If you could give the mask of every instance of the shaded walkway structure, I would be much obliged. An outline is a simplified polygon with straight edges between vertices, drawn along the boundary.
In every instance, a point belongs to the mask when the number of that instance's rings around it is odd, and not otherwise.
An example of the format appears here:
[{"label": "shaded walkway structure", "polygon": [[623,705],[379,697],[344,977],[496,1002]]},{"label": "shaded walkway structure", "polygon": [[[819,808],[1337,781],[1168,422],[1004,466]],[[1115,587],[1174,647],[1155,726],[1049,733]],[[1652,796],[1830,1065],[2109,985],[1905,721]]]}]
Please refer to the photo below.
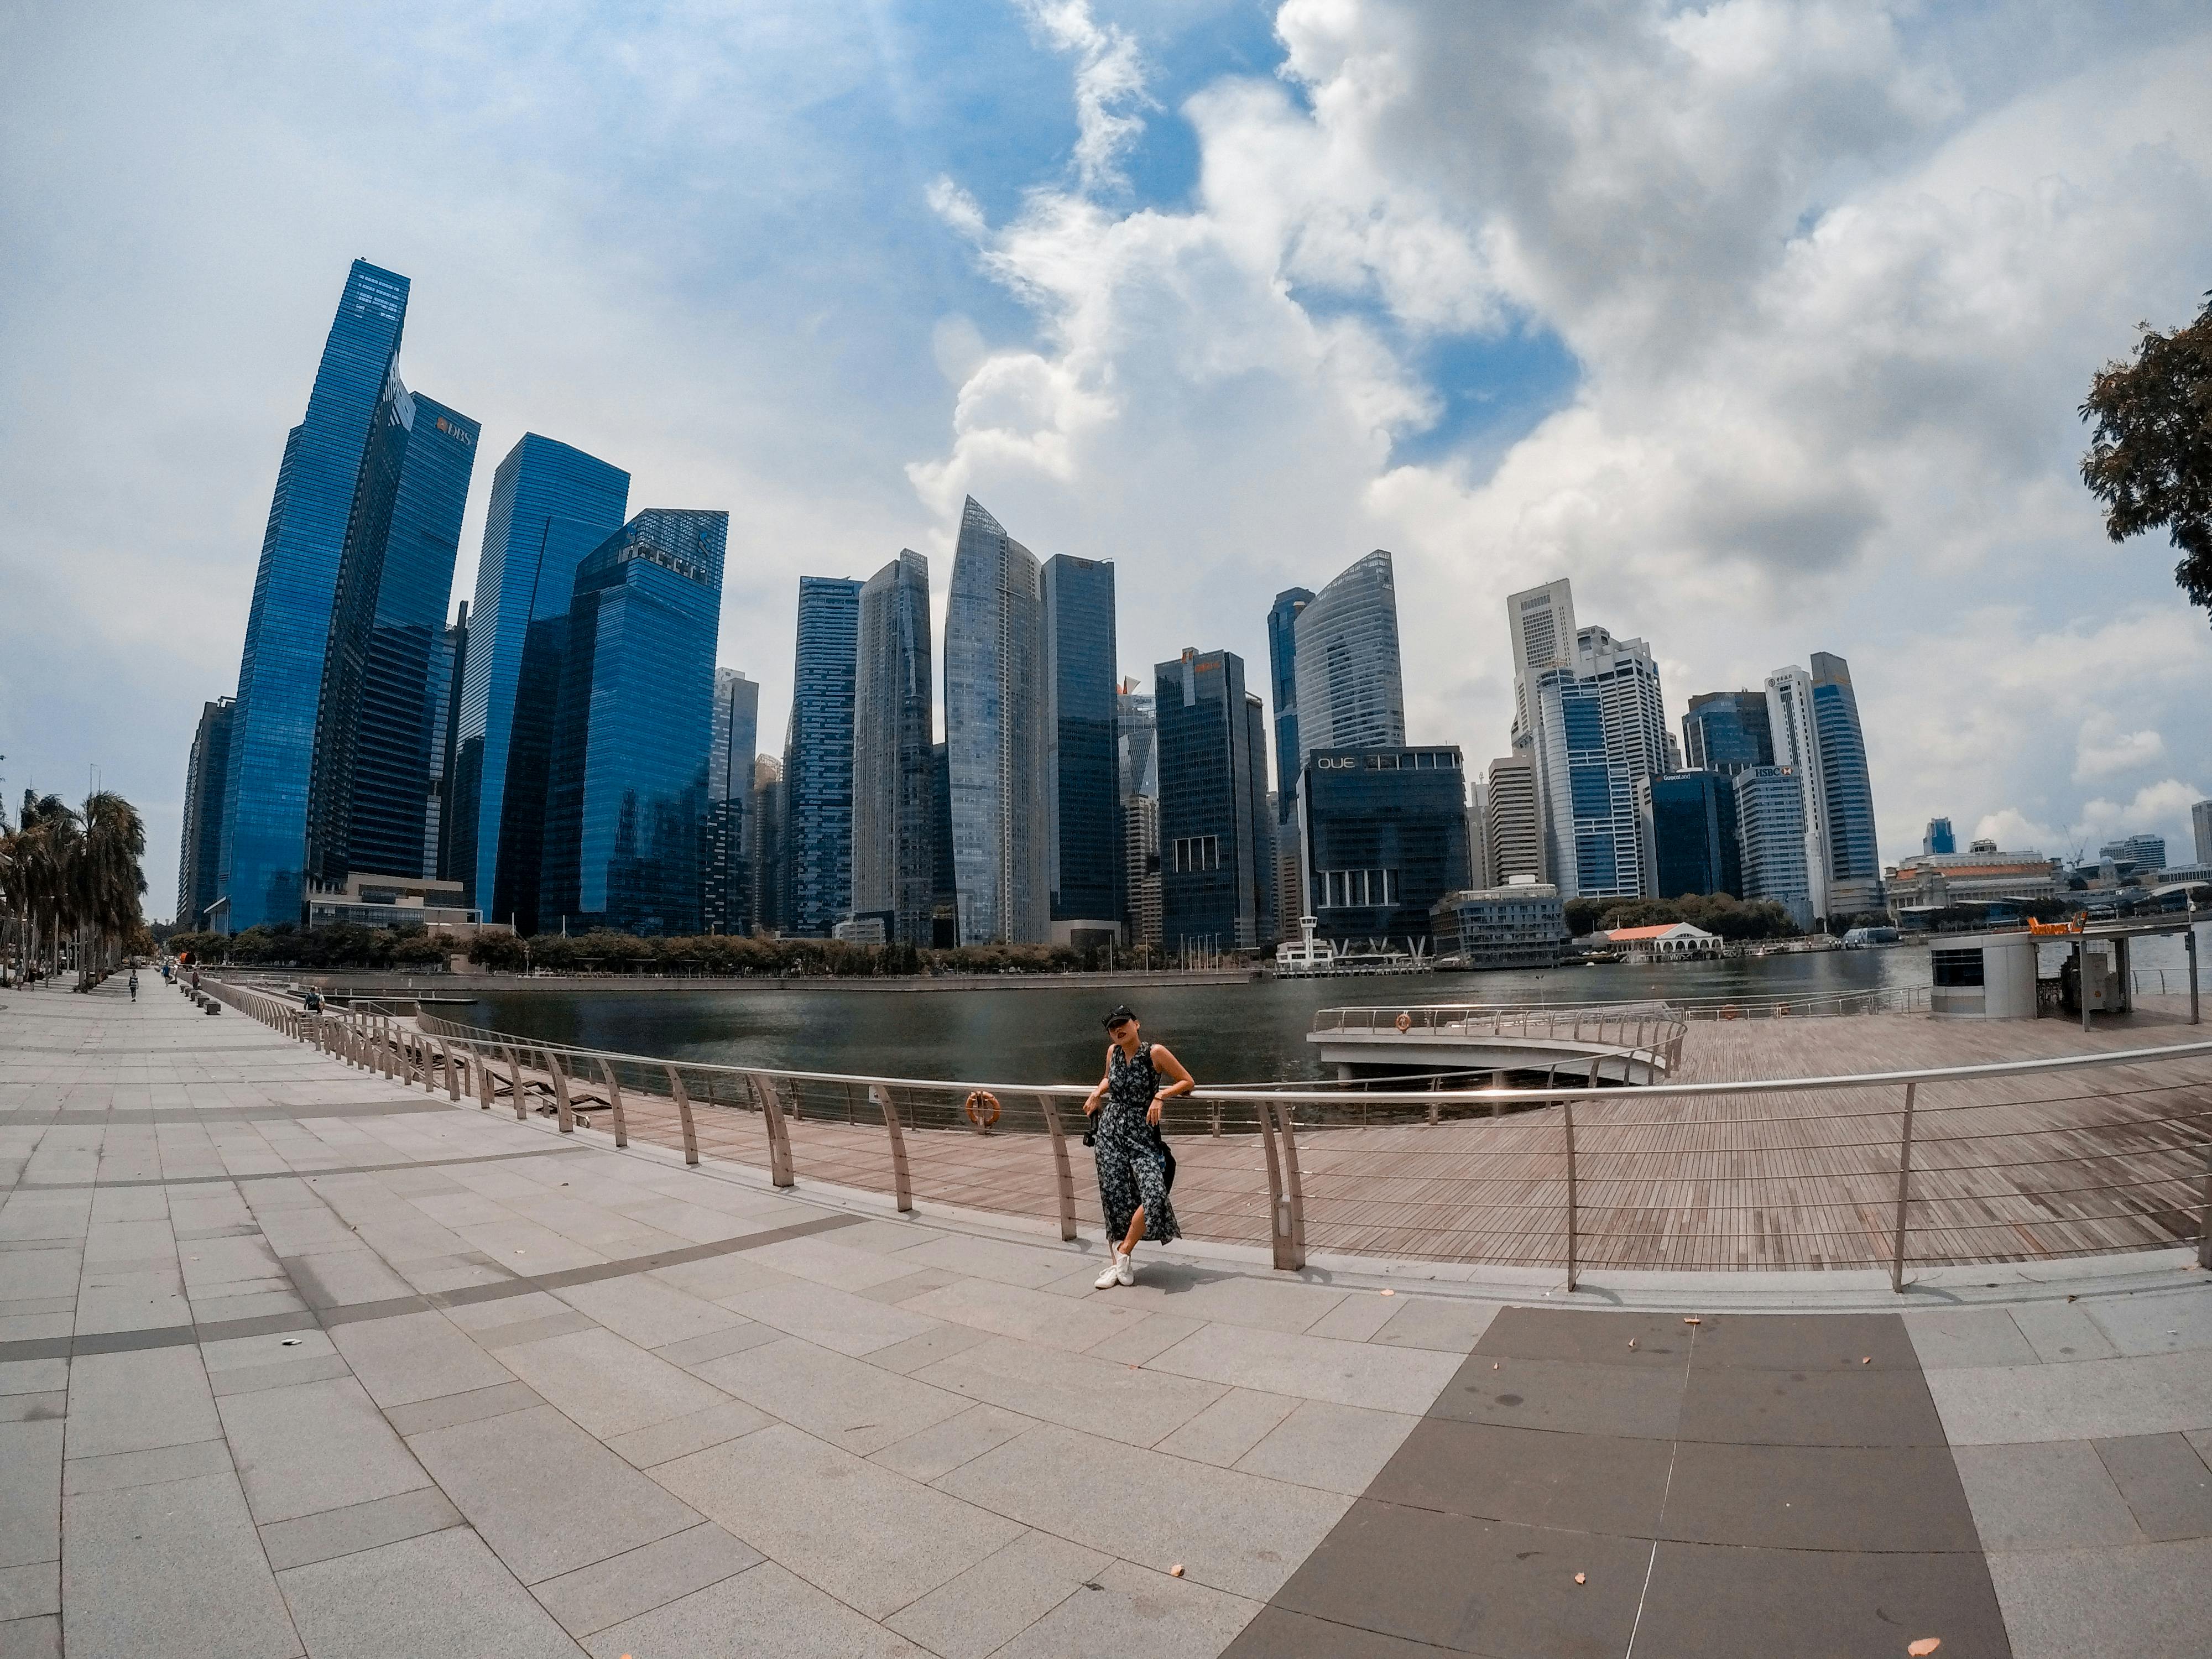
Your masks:
[{"label": "shaded walkway structure", "polygon": [[1134,1287],[1096,1291],[1098,1241],[826,1184],[778,1189],[760,1169],[477,1108],[354,1066],[242,1017],[108,988],[0,996],[0,1655],[1895,1655],[1930,1636],[1950,1655],[2201,1654],[2212,1605],[2212,1296],[2188,1250],[1929,1272],[1897,1297],[1880,1272],[1613,1277],[1567,1297],[1555,1272],[1455,1273],[1382,1260],[1279,1273],[1232,1243],[1147,1254]]}]

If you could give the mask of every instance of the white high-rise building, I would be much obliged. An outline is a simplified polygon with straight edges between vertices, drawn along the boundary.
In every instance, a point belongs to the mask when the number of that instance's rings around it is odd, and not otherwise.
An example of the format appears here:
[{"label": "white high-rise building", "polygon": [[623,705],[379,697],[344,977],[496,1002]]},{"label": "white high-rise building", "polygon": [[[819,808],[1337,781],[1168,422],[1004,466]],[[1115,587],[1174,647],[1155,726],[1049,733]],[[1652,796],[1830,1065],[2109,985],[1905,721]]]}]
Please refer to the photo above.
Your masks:
[{"label": "white high-rise building", "polygon": [[2194,803],[2191,808],[2192,827],[2197,863],[2212,866],[2212,799]]},{"label": "white high-rise building", "polygon": [[1540,880],[1542,871],[1533,759],[1524,753],[1501,757],[1491,763],[1485,798],[1489,885],[1504,885],[1518,876]]},{"label": "white high-rise building", "polygon": [[1548,667],[1571,663],[1577,634],[1570,582],[1561,578],[1540,587],[1510,595],[1507,603],[1514,666],[1516,701],[1511,745],[1517,750],[1528,746],[1531,718],[1528,695],[1534,676]]},{"label": "white high-rise building", "polygon": [[1403,747],[1406,742],[1405,713],[1392,556],[1378,549],[1340,574],[1297,611],[1293,627],[1299,763],[1318,749]]},{"label": "white high-rise building", "polygon": [[1774,900],[1788,910],[1801,928],[1810,928],[1815,914],[1810,895],[1808,839],[1803,829],[1804,795],[1800,777],[1791,767],[1780,766],[1745,768],[1734,775],[1743,898]]},{"label": "white high-rise building", "polygon": [[1826,847],[1820,785],[1821,772],[1818,722],[1814,711],[1811,676],[1805,669],[1793,666],[1779,669],[1767,676],[1765,682],[1776,764],[1792,771],[1802,798],[1800,832],[1803,839],[1808,901],[1810,916],[1826,916],[1828,908]]}]

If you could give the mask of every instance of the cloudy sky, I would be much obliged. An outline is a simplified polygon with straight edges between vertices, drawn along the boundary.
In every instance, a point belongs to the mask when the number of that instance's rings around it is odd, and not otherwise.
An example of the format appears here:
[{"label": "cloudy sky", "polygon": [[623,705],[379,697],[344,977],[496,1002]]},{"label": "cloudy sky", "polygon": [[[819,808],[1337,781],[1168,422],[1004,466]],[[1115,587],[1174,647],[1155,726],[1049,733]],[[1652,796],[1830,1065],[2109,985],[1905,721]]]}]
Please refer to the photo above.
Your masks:
[{"label": "cloudy sky", "polygon": [[1885,857],[1915,850],[1928,815],[2056,853],[2139,829],[2185,836],[2188,804],[2212,787],[2212,629],[2178,594],[2163,541],[2110,545],[2076,475],[2087,380],[2149,321],[2185,321],[2212,281],[2212,23],[2203,5],[1486,4],[1462,0],[860,0],[860,3],[0,3],[0,777],[82,793],[88,764],[148,810],[151,915],[172,909],[182,769],[201,700],[230,691],[283,433],[299,417],[349,259],[362,255],[413,278],[403,374],[485,427],[455,598],[469,597],[492,463],[529,428],[627,466],[634,503],[732,511],[721,659],[763,681],[763,748],[781,741],[799,574],[869,574],[905,544],[929,554],[941,602],[961,496],[972,492],[1035,550],[1115,559],[1127,672],[1192,646],[1238,650],[1261,685],[1267,603],[1380,545],[1397,555],[1411,735],[1486,759],[1504,747],[1511,678],[1504,595],[1564,574],[1582,618],[1653,642],[1670,706],[1828,649],[1850,659],[1864,715]]}]

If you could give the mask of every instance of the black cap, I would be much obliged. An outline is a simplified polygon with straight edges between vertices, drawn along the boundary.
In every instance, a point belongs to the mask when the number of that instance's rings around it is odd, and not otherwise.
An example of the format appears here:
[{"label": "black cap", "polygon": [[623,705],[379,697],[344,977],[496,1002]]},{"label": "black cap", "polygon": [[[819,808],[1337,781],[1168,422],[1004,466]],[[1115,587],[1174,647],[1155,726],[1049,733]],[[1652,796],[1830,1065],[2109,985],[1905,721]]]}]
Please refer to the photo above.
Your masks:
[{"label": "black cap", "polygon": [[1103,1024],[1109,1030],[1125,1021],[1133,1021],[1137,1017],[1133,1012],[1127,1004],[1118,1006],[1106,1016]]}]

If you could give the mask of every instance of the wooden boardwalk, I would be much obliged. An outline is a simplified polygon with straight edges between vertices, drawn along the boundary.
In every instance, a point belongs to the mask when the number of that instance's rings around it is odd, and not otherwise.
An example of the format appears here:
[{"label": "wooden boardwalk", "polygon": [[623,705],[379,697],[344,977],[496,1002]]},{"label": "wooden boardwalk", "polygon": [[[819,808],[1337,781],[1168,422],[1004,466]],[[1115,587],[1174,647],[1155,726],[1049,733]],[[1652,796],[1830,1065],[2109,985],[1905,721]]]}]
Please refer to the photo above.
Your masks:
[{"label": "wooden boardwalk", "polygon": [[[1584,1266],[1681,1269],[1865,1267],[1889,1261],[1895,1222],[1904,1089],[1893,1085],[1674,1098],[1631,1088],[1576,1105],[1577,1258]],[[2199,1236],[2212,1132],[2212,1054],[2068,1072],[1923,1085],[1917,1093],[1906,1242],[1909,1263],[2015,1260],[2169,1246]],[[1567,1258],[1565,1125],[1556,1104],[1504,1115],[1298,1127],[1310,1250],[1424,1260],[1561,1267]],[[2170,1046],[2212,1038],[2162,1006],[2081,1030],[2063,1022],[1949,1022],[1913,1013],[1692,1024],[1684,1044],[1683,1082],[1835,1077]],[[998,1133],[981,1136],[959,1120],[952,1100],[897,1097],[916,1198],[1050,1222],[1058,1200],[1050,1143],[1034,1104],[1011,1097]],[[1261,1140],[1231,1126],[1215,1136],[1200,1107],[1170,1121],[1180,1168],[1174,1198],[1182,1231],[1194,1238],[1265,1246],[1269,1196]],[[789,1126],[796,1179],[890,1193],[893,1165],[880,1111],[862,1089],[805,1085]],[[735,1080],[687,1073],[702,1155],[766,1167],[765,1124]],[[672,1101],[624,1087],[632,1137],[680,1146]],[[1078,1212],[1086,1231],[1100,1225],[1090,1155],[1070,1136]]]}]

